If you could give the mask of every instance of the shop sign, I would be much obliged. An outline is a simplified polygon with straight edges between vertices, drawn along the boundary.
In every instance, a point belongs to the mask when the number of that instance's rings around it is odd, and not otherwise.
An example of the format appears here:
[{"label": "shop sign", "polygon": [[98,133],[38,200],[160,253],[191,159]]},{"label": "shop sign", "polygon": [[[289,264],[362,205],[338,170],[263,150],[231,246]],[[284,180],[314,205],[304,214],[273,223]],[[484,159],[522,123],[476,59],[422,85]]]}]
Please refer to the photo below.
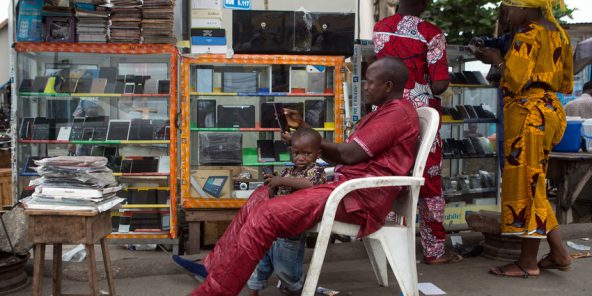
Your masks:
[{"label": "shop sign", "polygon": [[224,8],[231,9],[235,9],[250,10],[251,8],[251,1],[249,0],[224,0]]}]

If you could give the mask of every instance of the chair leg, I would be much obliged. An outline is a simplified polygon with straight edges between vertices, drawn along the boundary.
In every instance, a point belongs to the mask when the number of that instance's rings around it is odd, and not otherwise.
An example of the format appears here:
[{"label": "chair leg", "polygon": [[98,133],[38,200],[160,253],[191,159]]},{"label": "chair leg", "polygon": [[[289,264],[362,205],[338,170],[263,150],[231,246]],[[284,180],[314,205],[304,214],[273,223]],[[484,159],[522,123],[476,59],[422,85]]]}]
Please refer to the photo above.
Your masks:
[{"label": "chair leg", "polygon": [[92,244],[87,244],[85,245],[86,249],[87,257],[88,277],[90,293],[91,296],[98,296],[99,294],[97,282],[96,269],[95,254],[94,245]]},{"label": "chair leg", "polygon": [[370,260],[371,264],[379,285],[384,287],[388,287],[387,260],[381,244],[379,240],[367,238],[364,238],[363,241]]},{"label": "chair leg", "polygon": [[386,231],[378,235],[378,236],[390,266],[394,273],[401,290],[405,296],[419,296],[417,285],[417,268],[415,260],[415,246],[410,244],[413,242],[413,238],[409,238],[406,232],[392,232]]},{"label": "chair leg", "polygon": [[109,251],[107,243],[105,238],[104,238],[100,240],[101,248],[106,276],[109,288],[109,294],[110,296],[114,296],[116,295],[111,265]]},{"label": "chair leg", "polygon": [[53,295],[61,295],[62,264],[62,244],[54,244],[53,247],[53,275],[52,273],[53,281]]},{"label": "chair leg", "polygon": [[326,253],[331,232],[331,226],[322,225],[317,238],[314,250],[310,264],[308,270],[301,296],[311,296],[315,295],[316,287],[317,286],[324,259]]},{"label": "chair leg", "polygon": [[42,296],[42,290],[43,286],[42,282],[43,276],[43,265],[45,257],[45,244],[41,243],[36,243],[34,251],[34,261],[33,284],[33,296]]}]

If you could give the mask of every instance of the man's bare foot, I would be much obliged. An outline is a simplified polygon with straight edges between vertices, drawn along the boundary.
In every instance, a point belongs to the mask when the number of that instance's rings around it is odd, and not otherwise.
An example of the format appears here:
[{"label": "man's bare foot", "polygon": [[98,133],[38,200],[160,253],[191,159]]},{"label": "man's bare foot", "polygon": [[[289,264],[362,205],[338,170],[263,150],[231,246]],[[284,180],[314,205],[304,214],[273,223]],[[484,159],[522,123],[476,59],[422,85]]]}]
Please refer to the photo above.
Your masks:
[{"label": "man's bare foot", "polygon": [[248,292],[248,296],[259,296],[258,291],[256,290],[249,289]]},{"label": "man's bare foot", "polygon": [[569,256],[564,256],[554,253],[549,253],[542,258],[537,264],[540,269],[557,269],[563,271],[567,271],[571,269],[572,258]]}]

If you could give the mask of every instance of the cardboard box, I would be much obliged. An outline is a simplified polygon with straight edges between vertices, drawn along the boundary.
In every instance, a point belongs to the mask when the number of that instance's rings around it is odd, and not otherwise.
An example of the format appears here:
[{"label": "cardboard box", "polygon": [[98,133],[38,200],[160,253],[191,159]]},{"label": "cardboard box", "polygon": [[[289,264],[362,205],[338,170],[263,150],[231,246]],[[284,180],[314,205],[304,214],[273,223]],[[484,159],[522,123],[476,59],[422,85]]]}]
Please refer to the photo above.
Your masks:
[{"label": "cardboard box", "polygon": [[[232,171],[228,169],[218,169],[214,170],[208,169],[198,169],[200,170],[193,171],[191,175],[197,182],[202,189],[209,176],[226,176],[227,178],[226,182],[224,183],[223,188],[218,198],[231,198],[232,196],[233,181],[232,176]],[[192,185],[191,187],[191,197],[198,198],[200,197],[205,198],[210,198],[210,196],[201,196]]]}]

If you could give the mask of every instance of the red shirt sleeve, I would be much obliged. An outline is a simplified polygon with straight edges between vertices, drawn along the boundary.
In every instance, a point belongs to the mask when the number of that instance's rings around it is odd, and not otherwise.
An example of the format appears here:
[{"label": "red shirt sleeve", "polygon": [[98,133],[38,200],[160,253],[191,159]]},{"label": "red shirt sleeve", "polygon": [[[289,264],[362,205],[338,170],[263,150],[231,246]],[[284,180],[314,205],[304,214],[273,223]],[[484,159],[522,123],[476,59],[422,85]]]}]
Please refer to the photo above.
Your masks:
[{"label": "red shirt sleeve", "polygon": [[351,140],[355,141],[371,158],[393,147],[399,141],[399,137],[403,134],[405,130],[410,128],[410,124],[411,120],[404,108],[391,108],[390,110],[377,115],[369,121],[352,136]]},{"label": "red shirt sleeve", "polygon": [[426,26],[422,27],[426,31],[425,35],[427,37],[427,53],[426,58],[428,66],[430,81],[449,80],[446,47],[446,39],[444,34],[441,29],[429,23],[425,22]]},{"label": "red shirt sleeve", "polygon": [[390,55],[387,51],[387,45],[390,40],[390,34],[394,32],[397,27],[393,24],[386,24],[391,18],[386,18],[374,24],[373,33],[373,40],[374,52],[377,59]]}]

